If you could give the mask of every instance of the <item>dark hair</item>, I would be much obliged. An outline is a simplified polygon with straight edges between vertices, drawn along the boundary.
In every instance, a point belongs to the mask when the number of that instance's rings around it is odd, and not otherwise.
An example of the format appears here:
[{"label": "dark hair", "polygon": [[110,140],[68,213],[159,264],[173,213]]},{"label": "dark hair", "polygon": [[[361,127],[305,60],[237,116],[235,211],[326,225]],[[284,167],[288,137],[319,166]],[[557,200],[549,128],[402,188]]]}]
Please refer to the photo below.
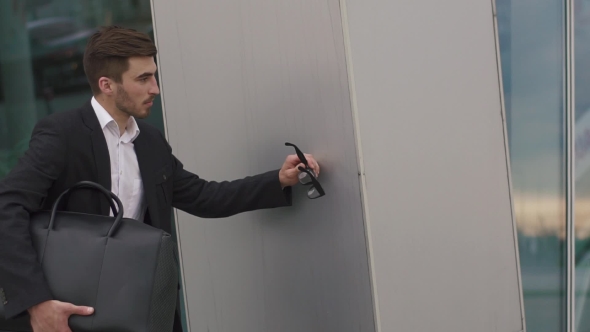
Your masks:
[{"label": "dark hair", "polygon": [[86,47],[83,60],[85,72],[91,88],[94,94],[100,94],[100,89],[98,83],[99,77],[108,77],[119,83],[122,81],[122,74],[129,69],[129,65],[128,58],[136,56],[154,56],[158,53],[154,43],[147,34],[132,29],[124,28],[117,26],[109,26],[102,28],[97,32],[91,36]]}]

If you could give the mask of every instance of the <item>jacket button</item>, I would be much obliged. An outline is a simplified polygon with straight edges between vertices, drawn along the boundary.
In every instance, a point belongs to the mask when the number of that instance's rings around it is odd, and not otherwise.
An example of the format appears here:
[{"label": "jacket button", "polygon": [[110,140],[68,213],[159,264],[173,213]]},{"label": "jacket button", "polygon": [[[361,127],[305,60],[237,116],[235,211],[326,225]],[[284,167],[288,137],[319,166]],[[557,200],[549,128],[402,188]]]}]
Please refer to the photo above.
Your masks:
[{"label": "jacket button", "polygon": [[163,179],[166,180],[167,179],[166,175],[163,175]]}]

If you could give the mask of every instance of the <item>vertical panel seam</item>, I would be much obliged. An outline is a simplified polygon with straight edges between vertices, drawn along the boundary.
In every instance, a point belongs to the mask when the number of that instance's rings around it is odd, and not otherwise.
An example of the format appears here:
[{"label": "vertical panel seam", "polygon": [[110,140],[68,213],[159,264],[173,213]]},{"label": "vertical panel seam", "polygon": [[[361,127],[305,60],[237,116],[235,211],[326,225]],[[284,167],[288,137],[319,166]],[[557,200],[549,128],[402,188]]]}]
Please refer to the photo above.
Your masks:
[{"label": "vertical panel seam", "polygon": [[500,103],[500,110],[502,126],[507,177],[508,185],[508,196],[510,208],[511,221],[513,230],[513,241],[515,250],[514,251],[516,262],[516,267],[518,283],[519,300],[521,316],[521,327],[522,331],[526,331],[526,326],[524,300],[520,259],[517,231],[517,227],[515,218],[513,196],[513,188],[512,183],[510,153],[508,138],[506,112],[502,70],[502,65],[499,41],[497,14],[496,0],[491,0],[494,38],[494,42],[496,54],[496,64],[498,76],[498,83]]},{"label": "vertical panel seam", "polygon": [[[189,309],[189,305],[186,292],[186,279],[184,273],[182,249],[180,233],[178,210],[174,207],[173,210],[175,221],[177,248],[179,264],[178,263],[179,269],[181,287],[183,291],[181,293],[182,299],[186,313],[186,326],[188,330],[187,332],[191,332]],[[167,123],[164,88],[161,64],[161,52],[156,53],[157,62],[159,67],[158,74],[160,84],[159,85],[160,92],[162,103],[162,112],[164,131],[164,135],[168,141],[169,139],[169,135]],[[154,43],[159,50],[157,31],[155,0],[150,0],[152,19],[152,30],[154,33]],[[176,309],[180,311],[181,307]]]},{"label": "vertical panel seam", "polygon": [[566,0],[565,6],[566,10],[565,15],[565,75],[566,117],[566,221],[567,237],[566,235],[567,254],[566,258],[567,262],[567,281],[566,308],[567,332],[573,332],[575,329],[575,238],[574,234],[575,226],[574,210],[575,206],[574,196],[575,190],[574,174],[575,170],[574,159],[574,141],[573,136],[575,120],[574,105],[574,96],[575,90],[574,83],[574,45],[573,41],[574,31],[574,5],[573,0]]},{"label": "vertical panel seam", "polygon": [[361,140],[360,125],[353,68],[351,47],[347,11],[346,0],[339,0],[344,44],[344,49],[349,89],[350,103],[352,114],[353,126],[357,155],[357,159],[358,175],[360,183],[360,187],[361,204],[363,215],[365,230],[366,251],[368,263],[371,290],[372,294],[374,323],[376,332],[381,332],[380,315],[376,276],[372,241],[371,238],[370,217],[369,213],[367,189],[366,178]]}]

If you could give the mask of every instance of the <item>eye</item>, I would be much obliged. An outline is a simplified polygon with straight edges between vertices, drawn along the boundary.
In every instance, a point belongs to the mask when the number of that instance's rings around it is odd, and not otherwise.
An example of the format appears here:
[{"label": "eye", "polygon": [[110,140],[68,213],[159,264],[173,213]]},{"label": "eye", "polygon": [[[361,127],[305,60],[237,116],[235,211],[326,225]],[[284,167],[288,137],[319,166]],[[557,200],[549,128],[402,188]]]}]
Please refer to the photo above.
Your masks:
[{"label": "eye", "polygon": [[139,80],[142,82],[147,82],[148,81],[148,77],[144,77]]}]

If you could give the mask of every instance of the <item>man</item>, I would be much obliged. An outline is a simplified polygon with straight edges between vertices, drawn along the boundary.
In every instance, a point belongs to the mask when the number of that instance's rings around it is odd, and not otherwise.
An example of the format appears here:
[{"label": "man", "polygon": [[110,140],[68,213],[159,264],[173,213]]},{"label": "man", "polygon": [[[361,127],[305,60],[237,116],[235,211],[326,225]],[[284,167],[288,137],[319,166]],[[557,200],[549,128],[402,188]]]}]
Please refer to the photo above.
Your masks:
[{"label": "man", "polygon": [[[171,232],[171,212],[174,207],[200,217],[225,217],[246,211],[290,205],[290,187],[298,182],[298,166],[302,165],[296,155],[288,155],[281,169],[230,182],[208,182],[185,170],[181,162],[175,158],[168,143],[157,129],[141,121],[135,121],[147,117],[159,90],[155,77],[157,68],[154,59],[157,52],[156,47],[147,35],[132,30],[115,27],[107,27],[93,35],[89,40],[84,57],[84,66],[94,97],[79,109],[52,115],[40,120],[34,129],[28,150],[8,176],[0,184],[0,286],[4,291],[6,315],[13,317],[28,311],[34,331],[69,331],[67,324],[70,315],[91,315],[94,309],[53,300],[34,250],[29,233],[30,214],[43,209],[49,209],[62,192],[81,180],[94,181],[113,191],[123,201],[125,216]],[[109,214],[108,202],[96,192],[81,191],[71,197],[65,210],[97,214]],[[310,155],[306,155],[310,166],[318,175],[320,170],[316,160]],[[174,330],[181,331],[179,319],[176,319]]]}]

